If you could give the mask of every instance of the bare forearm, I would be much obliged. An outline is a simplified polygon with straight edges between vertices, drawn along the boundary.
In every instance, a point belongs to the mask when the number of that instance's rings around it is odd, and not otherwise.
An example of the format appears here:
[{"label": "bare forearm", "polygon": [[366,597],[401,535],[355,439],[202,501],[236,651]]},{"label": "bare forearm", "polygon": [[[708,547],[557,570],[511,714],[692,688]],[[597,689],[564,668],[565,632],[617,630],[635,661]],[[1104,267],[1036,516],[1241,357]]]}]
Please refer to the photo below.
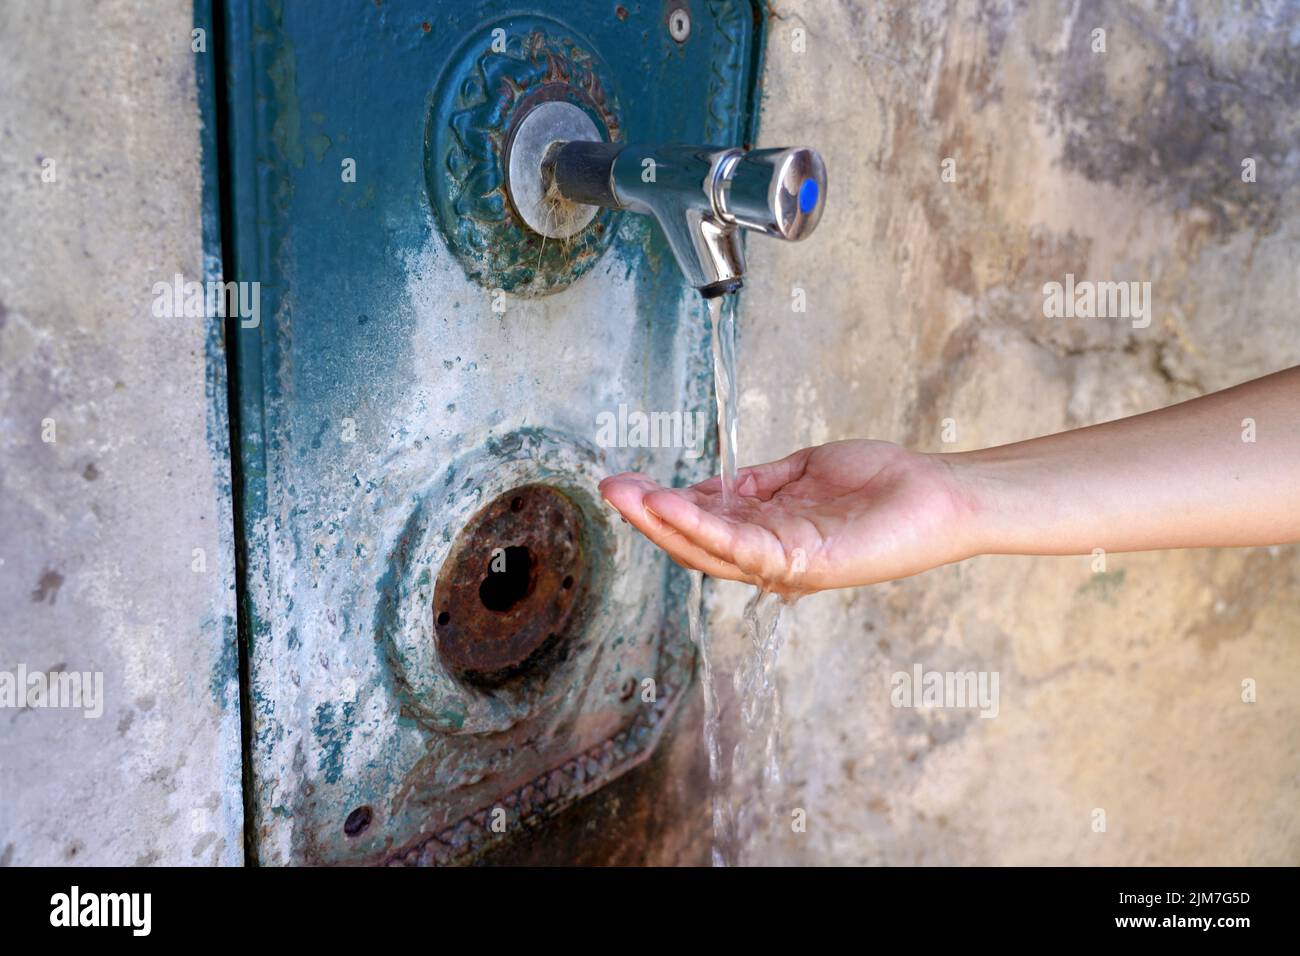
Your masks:
[{"label": "bare forearm", "polygon": [[1053,554],[1087,553],[1097,548],[1115,552],[1171,548],[1264,545],[1300,541],[1300,366],[1177,405],[1109,423],[979,451],[938,456],[951,465],[968,508],[970,547],[973,553]]}]

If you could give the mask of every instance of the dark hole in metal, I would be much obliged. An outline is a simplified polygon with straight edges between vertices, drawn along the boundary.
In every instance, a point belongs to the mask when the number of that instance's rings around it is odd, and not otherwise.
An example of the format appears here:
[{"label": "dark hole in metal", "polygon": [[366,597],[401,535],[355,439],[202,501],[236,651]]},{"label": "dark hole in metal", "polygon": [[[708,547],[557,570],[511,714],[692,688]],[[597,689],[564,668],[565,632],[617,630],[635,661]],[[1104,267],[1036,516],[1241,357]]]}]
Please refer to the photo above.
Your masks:
[{"label": "dark hole in metal", "polygon": [[362,806],[353,810],[346,819],[344,825],[344,831],[347,837],[356,837],[365,831],[369,826],[373,818],[373,812],[370,806]]},{"label": "dark hole in metal", "polygon": [[516,513],[522,510],[524,503],[522,497],[514,497],[511,502],[511,510]]},{"label": "dark hole in metal", "polygon": [[439,626],[445,625],[449,622],[450,616],[449,612],[443,611],[438,615],[437,622]]},{"label": "dark hole in metal", "polygon": [[562,588],[566,590],[571,589],[574,582],[573,577],[570,575],[565,577],[562,583]]},{"label": "dark hole in metal", "polygon": [[[535,581],[533,557],[528,548],[521,546],[511,546],[504,549],[504,555],[494,557],[488,573],[480,584],[479,595],[484,607],[499,613],[506,613],[528,596]],[[499,569],[495,567],[498,563],[504,564]],[[512,503],[512,510],[519,511]]]}]

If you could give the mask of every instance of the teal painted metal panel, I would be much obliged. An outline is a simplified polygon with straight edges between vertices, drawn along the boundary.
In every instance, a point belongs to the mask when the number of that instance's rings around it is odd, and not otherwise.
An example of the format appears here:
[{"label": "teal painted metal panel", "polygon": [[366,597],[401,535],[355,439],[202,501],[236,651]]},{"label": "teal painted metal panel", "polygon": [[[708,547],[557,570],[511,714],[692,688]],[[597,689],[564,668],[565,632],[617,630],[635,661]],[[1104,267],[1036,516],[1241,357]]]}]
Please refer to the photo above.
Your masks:
[{"label": "teal painted metal panel", "polygon": [[[260,283],[260,326],[234,330],[247,662],[250,848],[262,862],[448,862],[467,859],[521,827],[531,827],[646,757],[689,682],[694,657],[684,630],[683,575],[599,505],[594,484],[608,472],[637,468],[664,480],[693,481],[708,471],[712,448],[602,447],[597,423],[620,409],[710,417],[706,323],[656,227],[640,217],[604,214],[600,232],[550,248],[519,228],[497,188],[493,163],[514,109],[539,85],[564,82],[606,130],[629,141],[743,144],[750,137],[760,21],[746,2],[694,2],[690,40],[676,44],[665,29],[670,3],[225,4],[227,278]],[[433,591],[457,535],[480,507],[515,488],[541,483],[561,490],[581,513],[592,582],[557,661],[494,687],[467,681],[439,653]]]}]

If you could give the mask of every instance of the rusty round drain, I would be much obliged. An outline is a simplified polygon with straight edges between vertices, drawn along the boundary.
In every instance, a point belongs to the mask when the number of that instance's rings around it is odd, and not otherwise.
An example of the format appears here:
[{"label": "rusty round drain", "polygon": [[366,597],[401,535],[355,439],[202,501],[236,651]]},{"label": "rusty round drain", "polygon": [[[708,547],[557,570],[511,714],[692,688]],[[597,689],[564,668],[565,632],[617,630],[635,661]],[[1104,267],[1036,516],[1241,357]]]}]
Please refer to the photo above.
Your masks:
[{"label": "rusty round drain", "polygon": [[553,487],[537,484],[515,488],[494,499],[471,518],[454,543],[436,582],[433,611],[439,656],[451,668],[469,679],[492,682],[507,679],[538,663],[560,644],[585,590],[587,567],[583,517],[575,502]]}]

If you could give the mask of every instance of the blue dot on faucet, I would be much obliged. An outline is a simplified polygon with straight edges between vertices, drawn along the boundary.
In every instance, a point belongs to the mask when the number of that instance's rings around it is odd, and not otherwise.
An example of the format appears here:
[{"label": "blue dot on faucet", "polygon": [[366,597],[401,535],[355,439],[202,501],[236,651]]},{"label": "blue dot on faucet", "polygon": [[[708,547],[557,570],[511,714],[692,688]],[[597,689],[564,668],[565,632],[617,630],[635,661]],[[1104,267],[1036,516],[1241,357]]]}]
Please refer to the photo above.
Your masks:
[{"label": "blue dot on faucet", "polygon": [[811,178],[803,181],[798,194],[800,211],[804,214],[810,214],[817,204],[819,199],[819,189],[817,181]]}]

